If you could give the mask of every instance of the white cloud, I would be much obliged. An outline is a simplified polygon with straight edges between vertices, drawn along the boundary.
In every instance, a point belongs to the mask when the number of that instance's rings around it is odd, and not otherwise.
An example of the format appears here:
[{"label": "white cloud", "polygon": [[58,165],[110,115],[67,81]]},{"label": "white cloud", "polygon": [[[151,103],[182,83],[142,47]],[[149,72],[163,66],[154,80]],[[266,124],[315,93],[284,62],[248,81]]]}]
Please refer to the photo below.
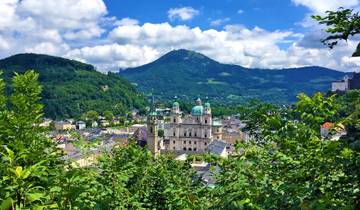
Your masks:
[{"label": "white cloud", "polygon": [[[274,68],[294,67],[306,65],[319,65],[346,71],[357,70],[360,66],[359,59],[349,57],[356,46],[356,40],[341,43],[332,51],[322,46],[318,40],[324,35],[310,20],[306,29],[309,33],[299,34],[289,30],[279,30],[269,31],[258,27],[250,28],[240,25],[226,25],[227,19],[217,20],[212,25],[225,24],[222,30],[209,29],[205,30],[198,27],[191,27],[184,25],[173,25],[167,22],[163,23],[148,23],[140,24],[138,20],[128,17],[121,19],[107,16],[107,10],[103,0],[59,0],[55,1],[41,0],[0,0],[0,57],[5,57],[16,53],[27,52],[33,52],[64,56],[93,64],[101,71],[114,71],[121,67],[131,67],[141,65],[152,61],[171,50],[183,48],[200,52],[220,62],[241,65],[247,67]],[[200,12],[189,7],[175,8],[168,14],[171,19],[189,20]],[[311,7],[313,11],[323,10],[314,3],[307,1],[293,0],[296,4]]]},{"label": "white cloud", "polygon": [[168,12],[168,16],[170,20],[178,19],[184,21],[191,20],[194,16],[199,15],[200,12],[197,10],[191,7],[183,7],[181,8],[171,8]]},{"label": "white cloud", "polygon": [[128,17],[124,18],[120,20],[118,20],[113,24],[116,26],[132,25],[136,25],[139,24],[139,21],[135,19],[132,19]]},{"label": "white cloud", "polygon": [[96,63],[98,70],[102,71],[113,70],[119,70],[119,67],[124,67],[137,66],[142,64],[147,63],[157,58],[159,53],[155,49],[145,46],[140,47],[132,45],[107,44],[93,47],[86,47],[79,49],[75,49],[68,52],[65,56],[70,58],[85,61],[92,63]]},{"label": "white cloud", "polygon": [[230,21],[232,19],[228,18],[224,18],[222,19],[217,19],[210,22],[210,25],[213,26],[219,26],[225,24],[225,23]]},{"label": "white cloud", "polygon": [[245,13],[244,12],[244,10],[239,9],[237,12],[239,14]]},{"label": "white cloud", "polygon": [[356,6],[360,3],[359,2],[358,0],[293,0],[291,1],[297,5],[301,5],[307,7],[313,12],[317,14],[322,14],[327,11],[332,10],[336,10],[340,7],[349,8]]}]

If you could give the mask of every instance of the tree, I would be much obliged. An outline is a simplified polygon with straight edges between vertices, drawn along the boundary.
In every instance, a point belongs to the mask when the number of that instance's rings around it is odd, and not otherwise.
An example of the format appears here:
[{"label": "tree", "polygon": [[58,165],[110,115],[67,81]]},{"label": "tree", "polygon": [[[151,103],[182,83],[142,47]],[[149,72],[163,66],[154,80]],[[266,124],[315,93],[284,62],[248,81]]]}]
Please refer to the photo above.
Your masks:
[{"label": "tree", "polygon": [[[332,34],[321,41],[325,44],[331,49],[338,44],[338,41],[342,40],[347,41],[350,37],[355,35],[360,34],[360,17],[358,12],[354,12],[354,10],[350,9],[339,8],[339,11],[327,11],[324,17],[317,15],[311,17],[316,20],[321,24],[323,24],[327,26],[326,32]],[[360,43],[358,43],[356,51],[351,56],[356,57],[360,56]]]},{"label": "tree", "polygon": [[[3,92],[5,86],[2,80],[0,82],[0,88],[2,91],[0,94],[0,145],[2,145],[0,158],[0,204],[11,204],[12,208],[50,208],[54,207],[55,203],[48,195],[51,190],[53,182],[61,171],[64,169],[60,154],[55,145],[50,139],[46,138],[39,125],[40,120],[42,116],[42,110],[43,106],[38,103],[40,99],[41,87],[38,82],[38,75],[33,71],[29,71],[22,75],[16,74],[12,81],[12,93],[10,97],[5,97]],[[4,103],[10,102],[9,107]]]},{"label": "tree", "polygon": [[110,111],[105,111],[103,114],[106,120],[110,121],[114,119],[114,114]]}]

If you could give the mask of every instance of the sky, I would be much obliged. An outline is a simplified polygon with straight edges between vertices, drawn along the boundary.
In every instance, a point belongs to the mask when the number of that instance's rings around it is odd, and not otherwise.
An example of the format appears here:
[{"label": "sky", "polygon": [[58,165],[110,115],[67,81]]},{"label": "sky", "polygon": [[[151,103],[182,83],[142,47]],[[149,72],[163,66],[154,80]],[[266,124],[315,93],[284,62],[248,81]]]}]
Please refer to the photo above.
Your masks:
[{"label": "sky", "polygon": [[319,41],[327,35],[322,27],[309,17],[314,14],[324,15],[326,10],[335,10],[340,7],[351,8],[358,11],[360,7],[360,0],[180,0],[53,0],[0,0],[0,58],[4,58],[14,54],[27,52],[47,54],[79,60],[95,65],[98,70],[104,72],[142,65],[153,61],[171,50],[180,49],[186,49],[199,52],[222,63],[234,64],[252,68],[267,68],[274,69],[315,65],[322,66],[342,71],[360,71],[360,58],[352,58],[351,55],[356,47],[360,37],[354,37],[346,42],[341,42],[331,51]]}]

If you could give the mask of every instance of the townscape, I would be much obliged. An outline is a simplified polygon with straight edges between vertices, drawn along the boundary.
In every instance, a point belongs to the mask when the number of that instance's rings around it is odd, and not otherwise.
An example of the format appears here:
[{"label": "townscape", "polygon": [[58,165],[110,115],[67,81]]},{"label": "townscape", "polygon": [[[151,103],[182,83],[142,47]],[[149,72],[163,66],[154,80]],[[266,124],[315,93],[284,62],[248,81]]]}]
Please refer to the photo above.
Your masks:
[{"label": "townscape", "polygon": [[345,210],[360,209],[360,0],[339,1],[335,0],[234,1],[126,0],[119,1],[99,0],[0,0],[0,210],[121,210],[125,209],[266,210],[288,209],[295,210],[323,209]]}]

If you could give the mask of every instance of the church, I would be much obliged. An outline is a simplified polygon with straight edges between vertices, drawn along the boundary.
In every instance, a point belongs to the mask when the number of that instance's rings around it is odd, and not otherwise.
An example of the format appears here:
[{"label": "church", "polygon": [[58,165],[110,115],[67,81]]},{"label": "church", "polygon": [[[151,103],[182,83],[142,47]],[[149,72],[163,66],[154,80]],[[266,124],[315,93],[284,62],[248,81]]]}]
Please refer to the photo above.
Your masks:
[{"label": "church", "polygon": [[215,153],[221,153],[226,150],[226,144],[222,139],[223,131],[223,127],[221,122],[212,118],[211,108],[210,103],[204,103],[204,105],[199,97],[195,102],[195,105],[192,109],[190,114],[183,114],[177,101],[173,103],[168,121],[165,125],[164,134],[164,138],[160,139],[158,136],[158,116],[154,109],[149,112],[147,119],[147,147],[155,157],[161,153],[171,152],[177,154],[199,154],[208,152],[212,152],[213,149]]}]

